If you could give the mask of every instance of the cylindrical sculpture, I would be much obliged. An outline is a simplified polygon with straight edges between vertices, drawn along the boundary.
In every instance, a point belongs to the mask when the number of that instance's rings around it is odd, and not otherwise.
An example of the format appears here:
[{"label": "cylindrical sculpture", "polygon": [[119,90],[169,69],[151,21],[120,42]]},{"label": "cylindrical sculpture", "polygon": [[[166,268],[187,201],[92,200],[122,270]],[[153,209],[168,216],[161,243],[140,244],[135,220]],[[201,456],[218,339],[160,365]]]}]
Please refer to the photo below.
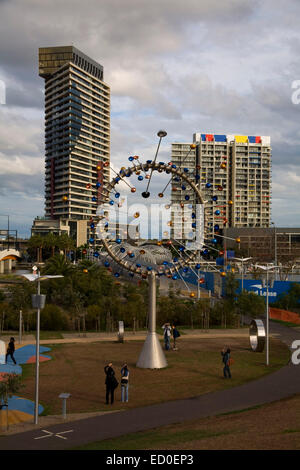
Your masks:
[{"label": "cylindrical sculpture", "polygon": [[250,340],[250,344],[253,351],[256,352],[262,352],[264,349],[266,337],[266,334],[264,324],[262,320],[256,319],[258,320],[252,320],[249,331]]},{"label": "cylindrical sculpture", "polygon": [[124,323],[123,321],[119,321],[118,339],[118,341],[123,343],[124,341]]}]

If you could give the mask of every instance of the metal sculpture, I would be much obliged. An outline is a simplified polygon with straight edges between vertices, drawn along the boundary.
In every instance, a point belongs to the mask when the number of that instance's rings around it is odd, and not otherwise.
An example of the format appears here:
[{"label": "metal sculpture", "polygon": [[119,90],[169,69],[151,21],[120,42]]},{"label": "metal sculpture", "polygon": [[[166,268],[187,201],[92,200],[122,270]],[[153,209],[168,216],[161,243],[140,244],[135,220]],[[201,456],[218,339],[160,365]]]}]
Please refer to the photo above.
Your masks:
[{"label": "metal sculpture", "polygon": [[265,346],[266,334],[264,324],[262,320],[258,319],[252,321],[250,325],[249,334],[250,343],[251,347],[254,352],[261,352],[263,351]]},{"label": "metal sculpture", "polygon": [[[110,168],[114,176],[110,182],[102,188],[98,203],[97,215],[99,219],[97,225],[93,219],[90,220],[91,235],[89,242],[91,246],[95,245],[96,238],[101,240],[102,250],[95,250],[93,254],[117,279],[126,272],[132,277],[137,275],[149,280],[149,331],[137,365],[146,368],[161,368],[167,365],[165,358],[156,334],[156,277],[165,276],[174,280],[181,280],[190,291],[182,275],[190,270],[200,279],[198,273],[201,266],[200,255],[208,255],[208,248],[219,252],[213,245],[217,242],[216,238],[206,240],[204,213],[204,199],[200,188],[201,184],[198,165],[194,172],[187,168],[178,168],[173,162],[156,162],[162,138],[168,134],[164,131],[158,131],[159,141],[154,160],[148,160],[144,163],[139,162],[139,156],[135,155],[128,158],[132,165],[127,168],[123,167],[118,172]],[[121,230],[118,223],[112,224],[108,213],[116,207],[118,215],[125,199],[121,197],[122,185],[132,195],[139,195],[149,203],[152,190],[150,186],[155,172],[170,175],[168,183],[157,194],[160,201],[164,198],[167,187],[172,183],[172,190],[179,188],[182,192],[182,200],[180,207],[183,215],[180,215],[188,228],[189,232],[188,237],[179,240],[173,232],[172,238],[168,230],[163,232],[163,236],[158,240],[155,249],[146,241],[134,240],[129,243],[127,239],[127,230]],[[145,191],[129,184],[130,177],[137,175],[137,184],[147,183]],[[133,215],[133,219],[139,219],[141,213],[137,210]],[[219,225],[214,226],[216,236],[219,236]],[[196,148],[196,144],[191,144],[187,157],[191,150]],[[169,210],[173,204],[166,204],[164,209]],[[195,292],[190,292],[190,297],[195,299]],[[172,228],[173,223],[171,219],[167,225]],[[217,202],[217,196],[213,196],[213,200]],[[220,275],[226,275],[223,270]]]}]

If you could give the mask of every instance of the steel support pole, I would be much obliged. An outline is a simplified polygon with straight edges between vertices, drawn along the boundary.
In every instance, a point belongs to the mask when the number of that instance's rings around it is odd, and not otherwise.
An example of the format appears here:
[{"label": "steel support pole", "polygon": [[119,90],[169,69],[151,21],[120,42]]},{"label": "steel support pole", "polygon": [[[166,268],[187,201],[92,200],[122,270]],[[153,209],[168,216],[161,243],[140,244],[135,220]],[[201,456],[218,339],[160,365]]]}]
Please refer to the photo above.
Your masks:
[{"label": "steel support pole", "polygon": [[22,310],[20,310],[19,313],[19,344],[23,343],[22,342]]},{"label": "steel support pole", "polygon": [[[38,424],[38,419],[39,397],[39,367],[40,345],[40,308],[37,309],[37,314],[36,321],[37,319],[36,330],[36,367],[35,388],[35,401],[34,420],[34,424]],[[40,295],[40,282],[38,279],[38,295]]]},{"label": "steel support pole", "polygon": [[242,294],[243,292],[243,281],[244,273],[243,260],[242,262]]},{"label": "steel support pole", "polygon": [[156,277],[155,272],[151,271],[148,277],[149,287],[149,307],[148,305],[149,322],[148,333],[137,363],[137,367],[143,368],[156,369],[167,367],[167,362],[156,332]]},{"label": "steel support pole", "polygon": [[152,333],[156,333],[156,278],[155,274],[152,273],[149,277],[149,332]]}]

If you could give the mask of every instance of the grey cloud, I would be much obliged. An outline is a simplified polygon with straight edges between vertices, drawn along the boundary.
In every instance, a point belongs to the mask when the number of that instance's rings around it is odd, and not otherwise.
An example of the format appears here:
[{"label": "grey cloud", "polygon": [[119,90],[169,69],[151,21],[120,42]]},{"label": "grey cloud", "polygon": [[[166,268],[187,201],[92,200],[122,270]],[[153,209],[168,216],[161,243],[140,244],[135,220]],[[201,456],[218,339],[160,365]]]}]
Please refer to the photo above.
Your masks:
[{"label": "grey cloud", "polygon": [[[191,141],[194,131],[270,135],[272,139],[274,169],[284,159],[286,163],[292,163],[299,169],[299,152],[300,136],[298,128],[300,105],[296,106],[291,103],[291,80],[300,79],[300,67],[297,59],[300,39],[298,24],[300,5],[292,0],[273,2],[229,0],[222,2],[218,0],[169,0],[148,2],[144,0],[90,0],[84,3],[77,0],[58,1],[16,0],[6,2],[0,1],[1,28],[0,45],[1,70],[10,81],[7,88],[7,107],[12,113],[12,117],[0,107],[0,153],[13,160],[17,155],[41,160],[41,173],[32,159],[33,173],[41,178],[32,180],[33,192],[43,195],[42,177],[44,153],[43,116],[32,118],[32,108],[43,111],[43,80],[38,77],[38,47],[68,44],[73,44],[103,65],[105,81],[110,85],[113,101],[117,102],[116,113],[112,114],[111,155],[113,164],[126,164],[129,155],[138,154],[144,159],[152,158],[155,150],[157,129],[164,128],[169,132],[162,147],[162,158],[168,160],[172,141]],[[2,190],[13,192],[30,184],[28,176],[23,178],[8,176],[0,181]]]}]

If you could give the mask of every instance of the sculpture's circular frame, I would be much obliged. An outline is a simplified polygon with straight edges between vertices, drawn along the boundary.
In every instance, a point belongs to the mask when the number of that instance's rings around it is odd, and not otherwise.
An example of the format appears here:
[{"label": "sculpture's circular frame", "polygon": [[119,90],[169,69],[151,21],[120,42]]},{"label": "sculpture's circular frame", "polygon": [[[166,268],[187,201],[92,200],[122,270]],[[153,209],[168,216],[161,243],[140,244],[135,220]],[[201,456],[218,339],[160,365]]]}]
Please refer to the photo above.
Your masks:
[{"label": "sculpture's circular frame", "polygon": [[262,352],[264,349],[266,337],[266,334],[264,324],[262,320],[256,319],[257,320],[252,320],[249,330],[249,335],[250,343],[251,347],[254,352]]},{"label": "sculpture's circular frame", "polygon": [[[150,161],[144,163],[140,163],[131,167],[121,169],[120,171],[103,190],[101,204],[109,203],[110,199],[109,196],[111,192],[120,181],[125,177],[129,177],[135,173],[142,171],[157,171],[160,173],[164,172],[180,178],[186,182],[194,192],[196,195],[196,200],[198,204],[204,204],[203,196],[200,190],[194,182],[192,181],[187,172],[179,170],[176,166],[170,162],[168,163],[163,162],[157,163]],[[141,267],[137,267],[127,261],[119,258],[113,251],[110,244],[113,240],[108,241],[105,236],[100,236],[103,246],[111,258],[123,268],[133,273],[140,275],[147,274],[142,272]],[[174,274],[179,267],[179,270],[195,260],[197,254],[201,248],[191,251],[184,261],[178,260],[173,262],[174,267],[167,267],[162,271],[157,271],[153,270],[157,275],[166,274]],[[204,220],[202,230],[204,231]]]}]

